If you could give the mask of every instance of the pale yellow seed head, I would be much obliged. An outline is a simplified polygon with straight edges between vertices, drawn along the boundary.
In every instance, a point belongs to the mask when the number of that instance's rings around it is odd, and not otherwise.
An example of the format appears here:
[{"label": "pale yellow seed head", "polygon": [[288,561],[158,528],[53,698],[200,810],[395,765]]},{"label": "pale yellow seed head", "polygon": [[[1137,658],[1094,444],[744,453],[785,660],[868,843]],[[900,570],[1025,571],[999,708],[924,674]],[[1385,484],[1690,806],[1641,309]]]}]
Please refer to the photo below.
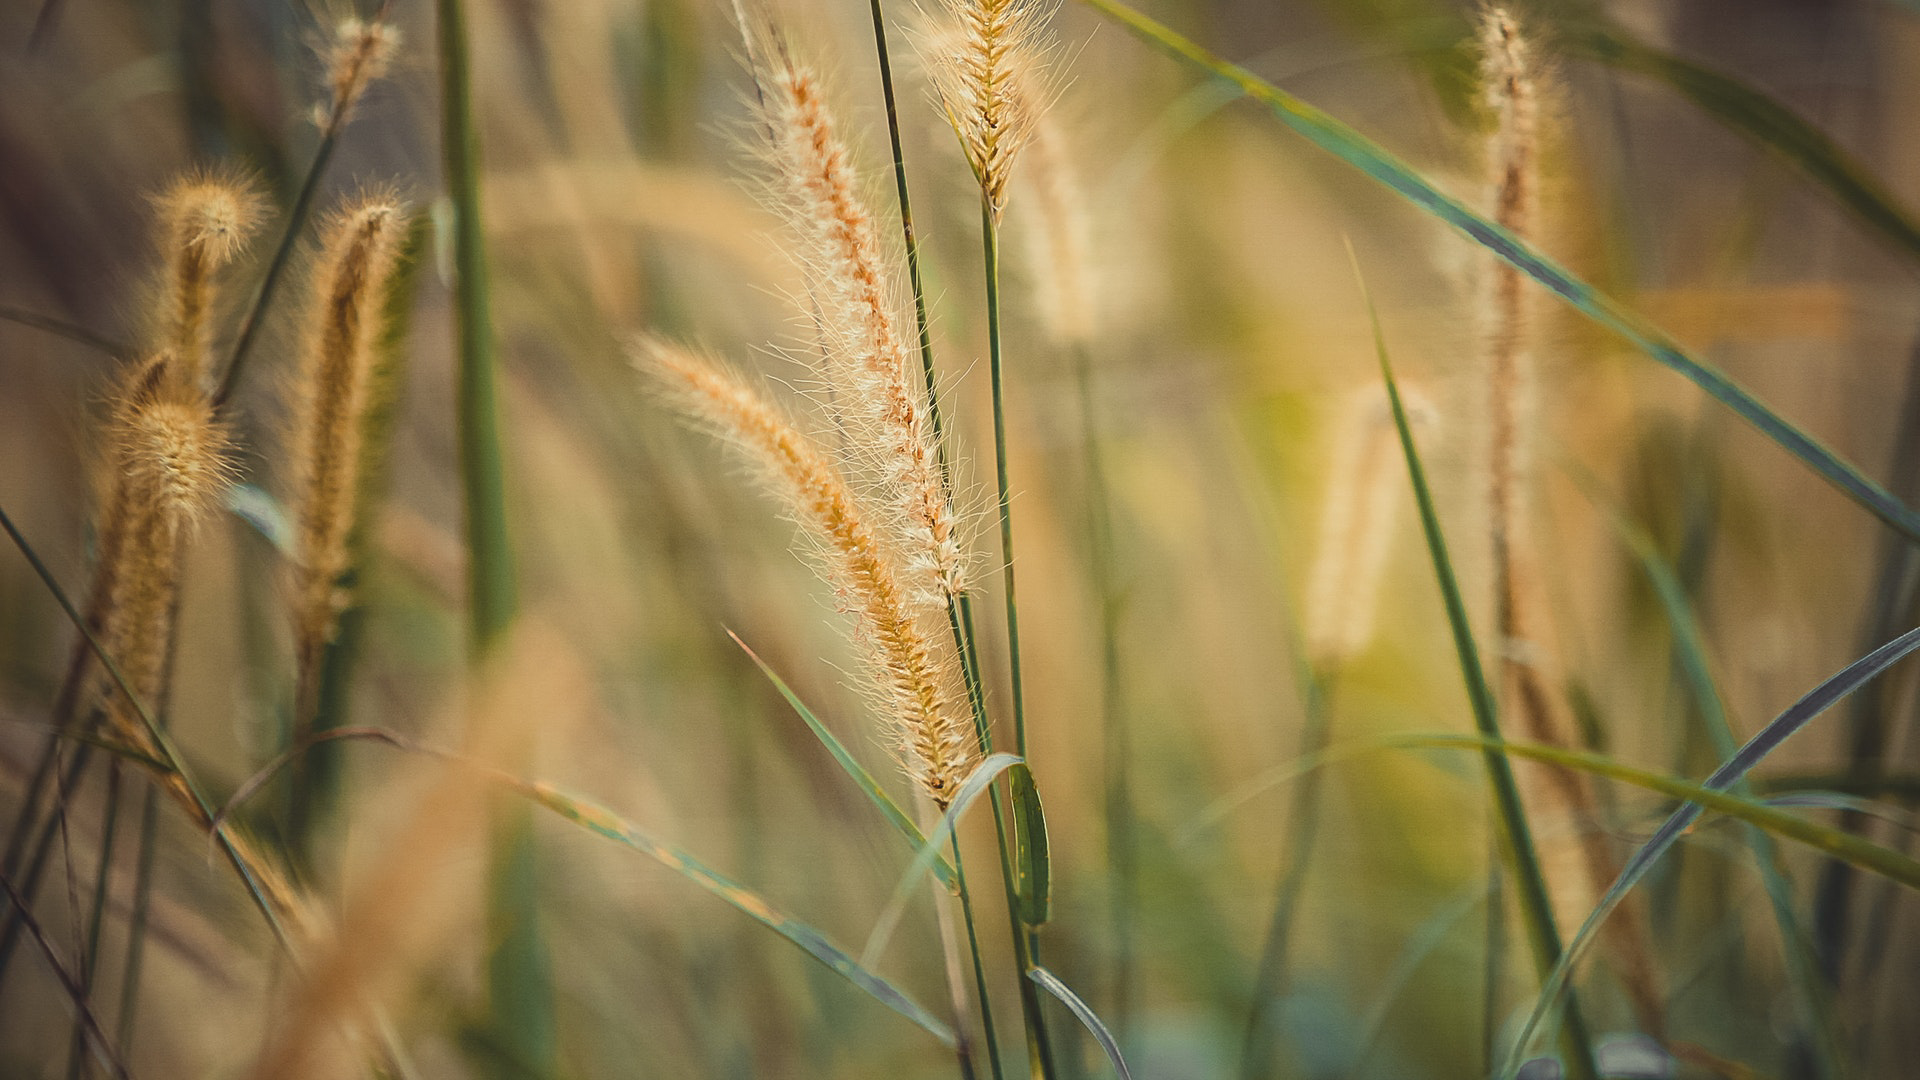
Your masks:
[{"label": "pale yellow seed head", "polygon": [[1004,210],[1014,162],[1033,136],[1034,123],[1051,96],[1043,88],[1052,49],[1046,28],[1051,11],[1037,0],[941,0],[938,13],[915,42],[941,103],[995,220]]},{"label": "pale yellow seed head", "polygon": [[869,525],[856,495],[827,454],[797,429],[760,393],[701,355],[656,339],[645,339],[636,351],[636,366],[654,377],[677,406],[740,449],[815,540],[842,608],[856,617],[869,675],[868,690],[876,705],[892,722],[903,768],[940,808],[950,804],[969,771],[972,738],[952,689],[957,670],[953,654],[928,637],[917,624],[895,555]]},{"label": "pale yellow seed head", "polygon": [[401,40],[398,29],[383,21],[348,18],[339,24],[326,51],[328,98],[317,109],[316,119],[322,128],[337,127],[348,120],[370,84],[385,75]]}]

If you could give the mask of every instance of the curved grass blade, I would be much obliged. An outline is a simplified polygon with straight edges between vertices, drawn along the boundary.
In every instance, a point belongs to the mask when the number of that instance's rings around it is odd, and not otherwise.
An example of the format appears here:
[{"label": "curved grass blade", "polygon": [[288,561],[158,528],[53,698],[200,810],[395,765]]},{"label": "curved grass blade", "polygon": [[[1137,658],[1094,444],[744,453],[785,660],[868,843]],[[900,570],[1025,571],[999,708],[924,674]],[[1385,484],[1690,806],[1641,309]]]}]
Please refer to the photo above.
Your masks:
[{"label": "curved grass blade", "polygon": [[[1592,475],[1570,463],[1568,471],[1636,559],[1653,588],[1673,634],[1673,650],[1715,754],[1725,760],[1736,753],[1735,736],[1707,659],[1705,636],[1695,616],[1685,587],[1646,531],[1618,512]],[[1830,995],[1793,905],[1793,890],[1778,863],[1775,845],[1764,832],[1748,833],[1749,844],[1779,932],[1785,963],[1810,1035],[1807,1049],[1818,1077],[1845,1077],[1846,1059],[1837,1031]],[[1739,795],[1750,794],[1743,782],[1732,789]]]},{"label": "curved grass blade", "polygon": [[920,1026],[950,1048],[955,1042],[954,1030],[891,984],[827,940],[819,931],[776,910],[760,895],[714,871],[685,853],[654,840],[603,806],[564,794],[544,782],[527,782],[502,777],[502,781],[531,798],[541,806],[594,833],[658,861],[775,932],[883,1004]]},{"label": "curved grass blade", "polygon": [[[1501,738],[1493,693],[1488,685],[1426,477],[1398,389],[1377,312],[1349,242],[1348,251],[1367,306],[1377,357],[1409,474],[1433,568],[1442,595],[1475,724],[1483,738]],[[1505,757],[1489,750],[1483,756],[1494,801],[1500,842],[1512,866],[1520,898],[1521,909],[1539,976],[1545,981],[1549,972],[1563,965],[1563,947],[1543,873],[1510,763]],[[1590,1039],[1576,1001],[1570,994],[1564,1008],[1566,1051],[1575,1080],[1592,1080],[1599,1075]]]},{"label": "curved grass blade", "polygon": [[[1762,729],[1700,785],[1703,792],[1724,793],[1785,740],[1831,706],[1920,646],[1920,629],[1911,630],[1851,664],[1810,691]],[[1567,986],[1575,962],[1595,936],[1599,926],[1654,863],[1702,813],[1703,802],[1695,800],[1680,808],[1637,850],[1583,924],[1542,989],[1536,1006],[1509,1053],[1509,1062],[1518,1060],[1552,1003]],[[1903,881],[1891,867],[1865,867]],[[1806,827],[1812,824],[1768,808],[1761,808]],[[1827,849],[1837,856],[1847,858],[1837,847]],[[1863,850],[1844,845],[1857,856]]]},{"label": "curved grass blade", "polygon": [[[1682,800],[1690,804],[1675,815],[1692,810],[1689,826],[1707,809],[1804,844],[1920,891],[1920,861],[1900,851],[1867,841],[1853,834],[1795,815],[1764,800],[1735,794],[1709,783],[1699,783],[1627,765],[1603,755],[1531,743],[1506,742],[1475,735],[1453,734],[1413,734],[1383,740],[1391,745],[1420,748],[1476,748],[1509,756],[1525,758],[1593,774]],[[1649,865],[1663,855],[1687,829],[1682,828],[1663,841],[1659,851],[1643,861]],[[1662,828],[1644,848],[1668,836]],[[1638,852],[1630,868],[1643,862]]]},{"label": "curved grass blade", "polygon": [[1018,756],[1002,752],[988,756],[976,765],[912,862],[903,873],[887,906],[877,920],[861,953],[861,964],[870,966],[876,963],[900,918],[918,881],[939,860],[942,847],[951,841],[959,819],[980,795],[989,790],[994,779],[1014,765],[1024,763]]},{"label": "curved grass blade", "polygon": [[1020,920],[1029,928],[1039,928],[1051,919],[1050,851],[1046,821],[1037,788],[1027,764],[1019,763],[1010,767],[1008,775],[1012,794],[1012,812],[1016,845],[1014,854],[1015,876],[1014,889]]},{"label": "curved grass blade", "polygon": [[1121,1080],[1131,1080],[1131,1075],[1116,1039],[1094,1011],[1067,985],[1045,967],[1036,966],[1026,971],[1027,977],[1053,995],[1070,1010],[1100,1045]]},{"label": "curved grass blade", "polygon": [[1441,191],[1400,160],[1352,128],[1234,64],[1218,58],[1194,42],[1116,0],[1082,0],[1145,41],[1235,87],[1240,93],[1267,106],[1282,123],[1449,225],[1545,286],[1579,311],[1701,387],[1864,508],[1910,538],[1920,540],[1920,515],[1811,436],[1780,416],[1716,368],[1687,351],[1657,326],[1604,294],[1491,221]]},{"label": "curved grass blade", "polygon": [[1784,158],[1829,192],[1840,204],[1911,257],[1920,258],[1920,225],[1868,168],[1827,135],[1777,101],[1740,80],[1640,42],[1616,27],[1583,27],[1557,36],[1555,41],[1567,51],[1620,70],[1643,74],[1665,83],[1734,130]]},{"label": "curved grass blade", "polygon": [[[866,768],[858,762],[846,748],[804,703],[785,681],[734,632],[728,629],[728,635],[758,668],[800,717],[833,758],[887,820],[918,850],[926,846],[926,837]],[[953,867],[937,853],[930,868],[942,884],[950,888],[956,887],[957,880]]]}]

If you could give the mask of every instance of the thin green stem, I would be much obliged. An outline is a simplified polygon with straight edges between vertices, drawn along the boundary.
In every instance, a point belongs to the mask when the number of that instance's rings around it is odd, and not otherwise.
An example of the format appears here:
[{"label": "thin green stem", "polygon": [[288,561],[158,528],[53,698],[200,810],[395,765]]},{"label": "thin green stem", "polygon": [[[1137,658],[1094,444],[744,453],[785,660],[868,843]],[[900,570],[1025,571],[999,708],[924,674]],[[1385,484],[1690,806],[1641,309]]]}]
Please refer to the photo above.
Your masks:
[{"label": "thin green stem", "polygon": [[1028,756],[1015,579],[1011,494],[1007,448],[1000,301],[998,223],[990,201],[983,190],[981,212],[996,468],[998,511],[1014,725],[1014,752],[1024,759]]},{"label": "thin green stem", "polygon": [[[468,558],[470,667],[476,671],[498,649],[516,613],[516,584],[506,516],[503,455],[498,431],[495,348],[490,319],[488,271],[481,214],[479,142],[472,115],[470,56],[462,0],[437,0],[444,175],[453,211],[454,300],[458,356],[457,417]],[[486,961],[492,1036],[503,1057],[532,1076],[549,1076],[554,1071],[557,1047],[551,969],[539,918],[540,875],[530,807],[517,802],[496,811],[488,912],[492,946]]]},{"label": "thin green stem", "polygon": [[968,882],[962,861],[959,837],[956,829],[950,837],[954,861],[955,874],[970,953],[984,1034],[984,1048],[992,1077],[996,1080],[1004,1080],[990,998],[978,938]]}]

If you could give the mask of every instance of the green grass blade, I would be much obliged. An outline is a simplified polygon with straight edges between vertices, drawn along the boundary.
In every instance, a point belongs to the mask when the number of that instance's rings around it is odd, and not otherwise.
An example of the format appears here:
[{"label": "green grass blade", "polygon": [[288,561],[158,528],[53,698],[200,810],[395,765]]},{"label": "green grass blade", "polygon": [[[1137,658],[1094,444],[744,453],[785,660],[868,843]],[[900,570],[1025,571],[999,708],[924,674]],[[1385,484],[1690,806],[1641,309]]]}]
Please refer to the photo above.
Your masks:
[{"label": "green grass blade", "polygon": [[[1774,749],[1824,711],[1920,646],[1920,630],[1915,628],[1851,664],[1810,691],[1757,733],[1700,785],[1707,792],[1722,793],[1739,781]],[[1649,869],[1700,816],[1704,803],[1695,801],[1680,808],[1632,856],[1581,927],[1542,990],[1538,1003],[1510,1053],[1510,1061],[1517,1060],[1554,1000],[1567,984],[1573,967],[1601,924]],[[1852,862],[1867,849],[1843,845],[1829,851]],[[1901,881],[1894,865],[1866,867]],[[1842,832],[1851,843],[1866,843]],[[1789,818],[1784,812],[1765,810]]]},{"label": "green grass blade", "polygon": [[1869,169],[1828,136],[1777,101],[1740,80],[1640,42],[1614,26],[1581,27],[1556,36],[1555,41],[1568,52],[1620,70],[1642,74],[1664,82],[1730,128],[1785,158],[1859,219],[1911,257],[1920,258],[1920,226]]},{"label": "green grass blade", "polygon": [[[1488,685],[1426,477],[1397,386],[1379,318],[1355,258],[1354,267],[1368,309],[1377,357],[1409,474],[1433,567],[1442,595],[1475,724],[1483,738],[1501,738],[1493,694]],[[1548,890],[1510,764],[1503,756],[1489,751],[1484,755],[1503,847],[1513,867],[1534,958],[1543,981],[1563,962],[1562,940],[1553,915]],[[1579,1080],[1589,1080],[1599,1075],[1590,1040],[1576,1002],[1570,994],[1564,1008],[1566,1045],[1571,1073]]]},{"label": "green grass blade", "polygon": [[989,790],[994,779],[1022,760],[1008,753],[995,753],[982,760],[963,783],[955,797],[913,860],[902,874],[887,906],[877,920],[862,951],[861,962],[870,966],[877,961],[905,909],[909,899],[922,876],[929,872],[940,856],[941,849],[955,834],[957,823],[978,797]]},{"label": "green grass blade", "polygon": [[948,1046],[954,1045],[954,1030],[911,999],[905,993],[852,958],[810,926],[784,915],[758,894],[716,872],[685,853],[656,841],[601,805],[563,794],[546,783],[507,781],[539,805],[596,834],[652,858],[772,930],[886,1006],[906,1017]]},{"label": "green grass blade", "polygon": [[[1419,748],[1470,747],[1586,772],[1688,802],[1674,817],[1685,815],[1689,827],[1706,811],[1712,811],[1822,851],[1908,887],[1920,891],[1920,860],[1849,833],[1799,816],[1762,799],[1737,795],[1711,781],[1700,783],[1630,766],[1603,755],[1537,744],[1509,742],[1461,734],[1417,734],[1386,739],[1394,745]],[[1627,866],[1636,883],[1650,865],[1670,850],[1687,828],[1669,831],[1663,826]],[[1571,956],[1577,945],[1568,946]]]},{"label": "green grass blade", "polygon": [[1045,967],[1036,966],[1027,971],[1027,977],[1061,1001],[1075,1016],[1094,1038],[1108,1058],[1120,1080],[1131,1080],[1131,1074],[1126,1064],[1117,1041],[1092,1008],[1062,981]]},{"label": "green grass blade", "polygon": [[[876,808],[917,851],[926,848],[927,839],[919,828],[863,765],[859,763],[845,747],[775,671],[730,629],[727,633],[796,712],[841,768]],[[955,869],[943,858],[935,857],[930,868],[942,884],[950,888],[956,885]]]},{"label": "green grass blade", "polygon": [[[1627,519],[1605,497],[1596,480],[1582,470],[1572,470],[1573,477],[1637,561],[1652,586],[1674,636],[1674,652],[1716,755],[1725,760],[1737,752],[1734,733],[1707,659],[1705,636],[1694,614],[1685,587],[1646,531]],[[1773,842],[1762,832],[1749,834],[1754,859],[1780,934],[1784,958],[1811,1036],[1811,1050],[1818,1076],[1835,1077],[1846,1075],[1845,1058],[1835,1031],[1830,999],[1793,905],[1793,888],[1779,867]],[[1732,789],[1738,794],[1747,794],[1744,781]]]},{"label": "green grass blade", "polygon": [[[437,0],[444,175],[453,212],[454,307],[457,350],[457,426],[468,560],[470,660],[476,669],[503,638],[516,613],[516,584],[506,518],[503,456],[498,429],[495,346],[490,319],[488,268],[481,215],[479,143],[472,115],[470,55],[462,0]],[[539,1077],[553,1073],[557,1046],[551,972],[538,912],[539,870],[526,807],[503,807],[495,827],[488,916],[491,946],[487,960],[491,1041],[501,1055]]]},{"label": "green grass blade", "polygon": [[1282,123],[1449,225],[1545,286],[1579,311],[1701,387],[1871,513],[1909,537],[1920,540],[1920,515],[1801,429],[1785,420],[1724,374],[1683,348],[1658,327],[1600,292],[1501,227],[1447,195],[1393,155],[1352,128],[1234,64],[1218,58],[1190,40],[1116,0],[1082,0],[1090,7],[1119,23],[1145,41],[1235,87],[1240,93],[1267,106]]},{"label": "green grass blade", "polygon": [[1015,843],[1014,859],[1015,873],[1014,890],[1021,922],[1032,929],[1045,925],[1051,918],[1051,884],[1050,851],[1046,821],[1038,791],[1030,771],[1023,762],[1009,768]]}]

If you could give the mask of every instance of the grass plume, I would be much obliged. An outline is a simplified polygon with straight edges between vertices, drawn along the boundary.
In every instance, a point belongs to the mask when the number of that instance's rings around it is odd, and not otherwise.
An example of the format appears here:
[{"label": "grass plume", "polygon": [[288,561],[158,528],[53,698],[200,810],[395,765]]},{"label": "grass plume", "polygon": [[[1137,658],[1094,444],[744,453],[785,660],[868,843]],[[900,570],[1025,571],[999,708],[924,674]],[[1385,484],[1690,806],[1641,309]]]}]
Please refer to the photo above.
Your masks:
[{"label": "grass plume", "polygon": [[894,555],[867,520],[852,489],[828,455],[791,424],[764,396],[708,359],[658,339],[645,339],[638,348],[638,366],[655,376],[682,410],[737,446],[787,504],[797,520],[818,542],[841,608],[856,617],[869,662],[875,696],[895,729],[903,766],[912,780],[943,810],[950,804],[969,771],[971,734],[950,690],[955,677],[951,656],[927,638],[918,625]]},{"label": "grass plume", "polygon": [[940,465],[925,395],[913,370],[912,345],[900,333],[898,274],[882,250],[875,220],[861,192],[861,181],[829,107],[818,73],[798,62],[785,42],[774,38],[762,49],[761,102],[774,200],[795,239],[794,252],[803,269],[821,338],[822,374],[832,388],[860,466],[876,474],[910,567],[905,577],[914,591],[914,608],[936,610],[965,589],[965,568],[955,517]]},{"label": "grass plume", "polygon": [[198,385],[207,375],[210,359],[215,275],[242,251],[265,217],[261,199],[245,182],[232,175],[210,172],[189,174],[174,183],[157,198],[161,248],[166,258],[163,345],[173,353],[177,378],[189,385]]},{"label": "grass plume", "polygon": [[339,582],[349,568],[348,540],[353,528],[364,431],[386,287],[406,224],[404,205],[389,195],[372,194],[339,212],[324,230],[296,394],[297,419],[293,452],[298,478],[294,619],[303,714],[308,708],[323,651],[346,601]]},{"label": "grass plume", "polygon": [[941,0],[934,21],[917,43],[940,103],[996,221],[1004,211],[1015,160],[1034,137],[1036,122],[1046,106],[1045,76],[1050,52],[1047,35],[1049,9],[1036,0]]}]

